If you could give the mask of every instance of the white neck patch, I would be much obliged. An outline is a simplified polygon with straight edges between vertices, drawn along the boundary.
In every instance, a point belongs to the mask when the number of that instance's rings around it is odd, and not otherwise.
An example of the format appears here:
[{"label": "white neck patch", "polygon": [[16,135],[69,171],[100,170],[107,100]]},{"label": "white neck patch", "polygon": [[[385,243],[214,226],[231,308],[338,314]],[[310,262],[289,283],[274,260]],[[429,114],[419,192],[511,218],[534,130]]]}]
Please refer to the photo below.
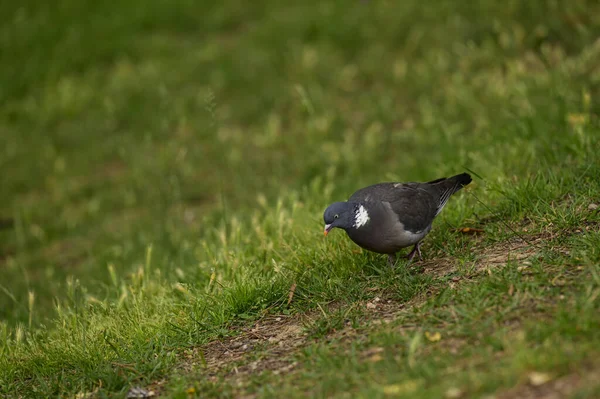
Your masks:
[{"label": "white neck patch", "polygon": [[359,228],[365,225],[370,219],[369,215],[367,211],[364,207],[363,205],[360,205],[355,214],[354,226],[355,228]]}]

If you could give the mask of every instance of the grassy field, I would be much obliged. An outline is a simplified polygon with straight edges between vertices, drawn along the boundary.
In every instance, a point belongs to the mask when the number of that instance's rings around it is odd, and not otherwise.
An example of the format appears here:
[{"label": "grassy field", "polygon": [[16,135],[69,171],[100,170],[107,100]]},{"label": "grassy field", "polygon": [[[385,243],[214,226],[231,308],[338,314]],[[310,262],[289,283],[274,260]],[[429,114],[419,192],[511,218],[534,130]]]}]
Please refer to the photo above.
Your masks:
[{"label": "grassy field", "polygon": [[[0,397],[125,397],[136,390],[164,397],[497,397],[600,397],[600,3],[589,0],[475,1],[333,1],[284,2],[126,0],[118,5],[100,2],[63,0],[50,4],[30,0],[0,4],[0,336]],[[429,180],[470,170],[475,181],[449,201],[423,246],[424,261],[389,270],[385,257],[361,251],[340,230],[323,237],[322,212],[330,202],[346,199],[355,189],[377,182]],[[462,233],[467,226],[479,234]]]}]

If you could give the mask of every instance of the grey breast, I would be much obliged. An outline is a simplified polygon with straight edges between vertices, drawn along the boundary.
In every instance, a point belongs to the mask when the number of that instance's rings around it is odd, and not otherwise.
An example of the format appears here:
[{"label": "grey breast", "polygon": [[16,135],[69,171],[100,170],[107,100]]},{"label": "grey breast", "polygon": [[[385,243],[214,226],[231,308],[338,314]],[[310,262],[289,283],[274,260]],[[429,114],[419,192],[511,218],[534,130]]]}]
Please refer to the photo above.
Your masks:
[{"label": "grey breast", "polygon": [[424,226],[420,229],[413,231],[408,230],[400,220],[398,214],[393,210],[392,205],[388,202],[370,201],[362,203],[368,213],[369,218],[368,222],[359,227],[352,226],[346,230],[349,237],[358,245],[368,250],[380,253],[393,253],[397,252],[401,249],[415,244],[421,240],[431,229],[431,224]]}]

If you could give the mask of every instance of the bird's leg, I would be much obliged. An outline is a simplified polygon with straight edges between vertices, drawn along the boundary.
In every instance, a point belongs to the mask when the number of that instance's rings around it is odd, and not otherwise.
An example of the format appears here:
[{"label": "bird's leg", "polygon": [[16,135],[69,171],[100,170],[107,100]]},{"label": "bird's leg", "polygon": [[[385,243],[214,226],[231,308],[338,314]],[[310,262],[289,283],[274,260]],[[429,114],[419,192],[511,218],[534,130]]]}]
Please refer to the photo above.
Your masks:
[{"label": "bird's leg", "polygon": [[412,261],[416,253],[418,256],[420,261],[421,259],[422,261],[422,255],[420,250],[420,246],[421,244],[419,241],[414,247],[412,251],[407,255],[408,260],[411,261]]},{"label": "bird's leg", "polygon": [[389,267],[393,268],[394,267],[396,262],[396,258],[395,254],[388,254],[388,263]]}]

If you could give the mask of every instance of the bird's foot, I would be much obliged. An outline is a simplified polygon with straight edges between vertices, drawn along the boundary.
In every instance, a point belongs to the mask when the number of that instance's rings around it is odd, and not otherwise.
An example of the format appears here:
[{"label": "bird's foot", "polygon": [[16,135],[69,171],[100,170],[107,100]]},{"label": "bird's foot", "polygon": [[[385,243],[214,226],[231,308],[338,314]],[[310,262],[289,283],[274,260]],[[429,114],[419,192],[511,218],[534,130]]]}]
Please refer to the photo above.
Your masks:
[{"label": "bird's foot", "polygon": [[388,254],[388,266],[392,268],[395,266],[396,262],[396,258],[395,254]]},{"label": "bird's foot", "polygon": [[[420,242],[416,244],[415,245],[413,249],[406,257],[408,259],[408,263],[411,263],[416,254],[418,256],[419,260],[422,260],[422,254],[420,248]],[[388,254],[388,265],[393,268],[395,266],[396,262],[396,255],[394,254]]]},{"label": "bird's foot", "polygon": [[422,260],[422,255],[420,249],[420,242],[416,244],[415,245],[413,249],[407,256],[408,261],[411,263],[416,254],[417,255],[418,255],[419,260]]}]

